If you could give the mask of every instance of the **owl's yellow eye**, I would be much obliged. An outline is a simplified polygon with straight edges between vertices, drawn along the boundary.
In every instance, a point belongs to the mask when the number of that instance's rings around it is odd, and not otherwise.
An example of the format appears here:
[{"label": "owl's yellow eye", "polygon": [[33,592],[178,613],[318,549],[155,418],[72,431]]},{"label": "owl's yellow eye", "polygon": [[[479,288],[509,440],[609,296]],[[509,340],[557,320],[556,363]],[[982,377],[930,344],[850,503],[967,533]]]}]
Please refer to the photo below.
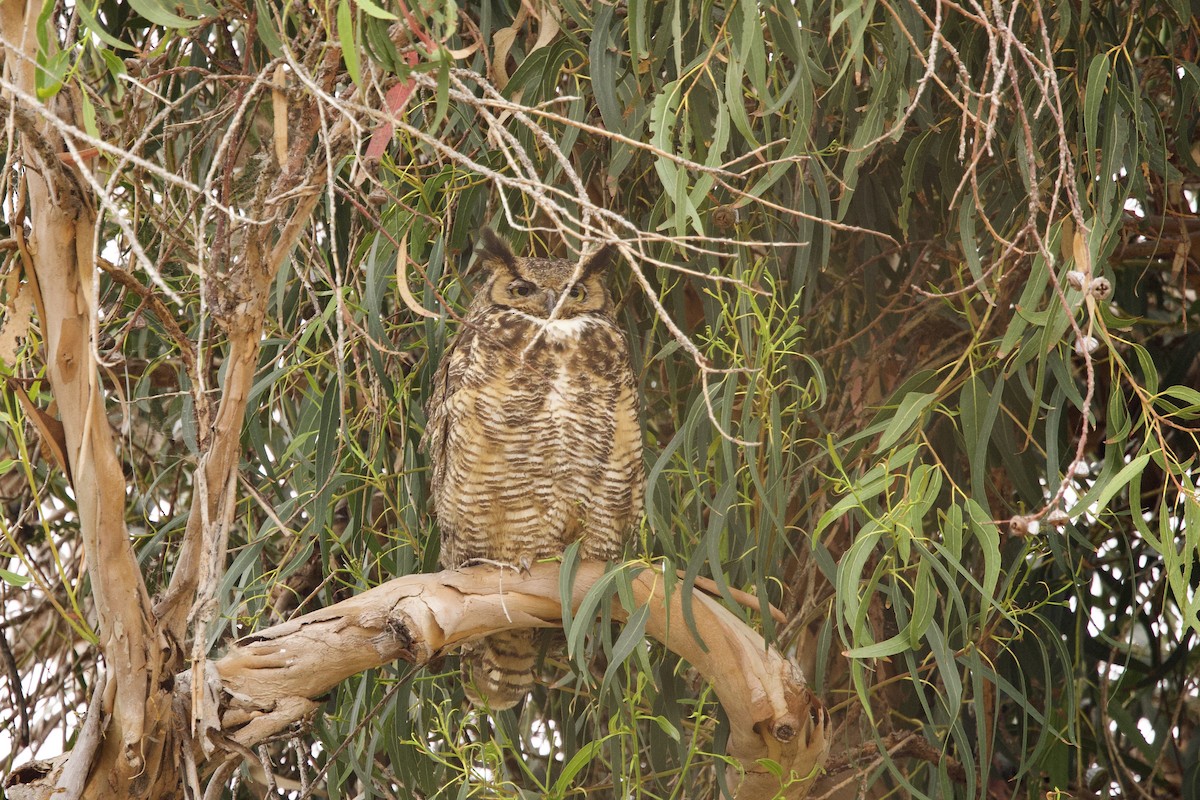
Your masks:
[{"label": "owl's yellow eye", "polygon": [[574,284],[569,291],[569,297],[573,300],[582,301],[586,296],[586,290],[581,284]]},{"label": "owl's yellow eye", "polygon": [[532,285],[526,281],[518,280],[512,282],[509,287],[509,291],[514,295],[520,297],[527,297],[531,295],[534,290]]}]

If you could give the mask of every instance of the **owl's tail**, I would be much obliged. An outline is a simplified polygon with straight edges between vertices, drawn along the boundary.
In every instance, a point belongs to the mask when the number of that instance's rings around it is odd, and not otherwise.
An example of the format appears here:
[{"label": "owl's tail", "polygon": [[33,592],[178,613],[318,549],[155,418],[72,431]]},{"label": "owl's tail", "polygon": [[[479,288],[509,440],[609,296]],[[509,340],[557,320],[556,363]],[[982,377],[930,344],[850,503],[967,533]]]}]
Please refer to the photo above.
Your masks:
[{"label": "owl's tail", "polygon": [[461,677],[467,698],[474,707],[486,706],[494,711],[512,708],[531,690],[533,685],[533,669],[536,658],[533,628],[500,632],[466,645],[461,650]]}]

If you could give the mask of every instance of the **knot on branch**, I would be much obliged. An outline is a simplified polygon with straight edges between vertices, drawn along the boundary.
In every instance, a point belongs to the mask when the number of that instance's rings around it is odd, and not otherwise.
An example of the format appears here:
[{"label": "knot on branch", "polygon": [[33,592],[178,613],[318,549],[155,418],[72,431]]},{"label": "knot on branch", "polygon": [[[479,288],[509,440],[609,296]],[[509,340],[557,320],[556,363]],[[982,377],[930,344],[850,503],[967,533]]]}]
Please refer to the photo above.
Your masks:
[{"label": "knot on branch", "polygon": [[386,657],[399,658],[416,665],[424,665],[433,658],[434,649],[424,636],[414,635],[413,631],[418,629],[417,623],[402,609],[397,608],[390,612],[384,625],[385,645],[379,652]]},{"label": "knot on branch", "polygon": [[226,268],[208,273],[204,282],[204,294],[210,313],[224,331],[231,336],[250,334],[260,331],[265,308],[269,279],[265,270],[257,268],[251,263],[229,263]]}]

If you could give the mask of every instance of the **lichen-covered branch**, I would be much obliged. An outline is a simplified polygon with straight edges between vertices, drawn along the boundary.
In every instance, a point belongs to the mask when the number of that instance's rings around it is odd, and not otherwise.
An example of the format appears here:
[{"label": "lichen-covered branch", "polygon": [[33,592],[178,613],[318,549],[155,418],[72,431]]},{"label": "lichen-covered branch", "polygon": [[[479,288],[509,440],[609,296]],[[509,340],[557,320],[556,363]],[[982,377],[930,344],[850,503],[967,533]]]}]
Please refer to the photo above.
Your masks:
[{"label": "lichen-covered branch", "polygon": [[[527,575],[485,567],[401,577],[342,602],[244,638],[215,664],[220,683],[230,698],[221,715],[222,732],[249,747],[278,732],[316,708],[315,699],[352,674],[399,659],[421,665],[472,638],[509,628],[558,627],[562,621],[557,564],[538,564]],[[665,600],[662,576],[647,569],[632,579],[636,603],[650,607],[646,632],[693,665],[713,686],[730,722],[729,754],[741,768],[730,768],[729,783],[738,798],[804,797],[828,754],[829,718],[821,702],[810,692],[797,666],[764,643],[762,637],[713,599],[697,593],[691,597],[692,614],[706,642],[697,642],[684,619],[680,591]],[[603,564],[584,562],[578,570],[572,592],[575,607],[603,572]],[[767,759],[781,766],[784,782],[762,765]]]}]

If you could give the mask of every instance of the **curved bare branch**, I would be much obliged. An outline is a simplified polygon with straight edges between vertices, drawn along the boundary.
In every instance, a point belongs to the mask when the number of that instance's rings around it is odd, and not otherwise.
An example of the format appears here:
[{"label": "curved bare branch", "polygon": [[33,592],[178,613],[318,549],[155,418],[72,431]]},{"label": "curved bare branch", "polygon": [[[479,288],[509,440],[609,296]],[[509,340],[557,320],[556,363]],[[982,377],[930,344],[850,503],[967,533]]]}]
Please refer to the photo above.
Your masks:
[{"label": "curved bare branch", "polygon": [[[222,732],[249,748],[316,709],[315,699],[352,674],[401,658],[420,666],[473,638],[510,628],[559,627],[562,623],[558,564],[538,564],[526,575],[485,567],[403,576],[337,604],[246,637],[215,664],[221,686],[231,699],[221,718]],[[632,579],[635,602],[649,607],[646,633],[692,664],[712,684],[730,722],[729,755],[740,768],[730,767],[728,782],[738,798],[804,797],[828,755],[829,717],[820,700],[810,691],[798,667],[714,599],[698,593],[691,596],[691,611],[705,642],[696,641],[684,617],[680,591],[665,599],[662,575],[647,569]],[[604,564],[586,562],[579,566],[573,588],[574,608],[603,574]],[[783,782],[763,765],[765,759],[782,767]]]}]

